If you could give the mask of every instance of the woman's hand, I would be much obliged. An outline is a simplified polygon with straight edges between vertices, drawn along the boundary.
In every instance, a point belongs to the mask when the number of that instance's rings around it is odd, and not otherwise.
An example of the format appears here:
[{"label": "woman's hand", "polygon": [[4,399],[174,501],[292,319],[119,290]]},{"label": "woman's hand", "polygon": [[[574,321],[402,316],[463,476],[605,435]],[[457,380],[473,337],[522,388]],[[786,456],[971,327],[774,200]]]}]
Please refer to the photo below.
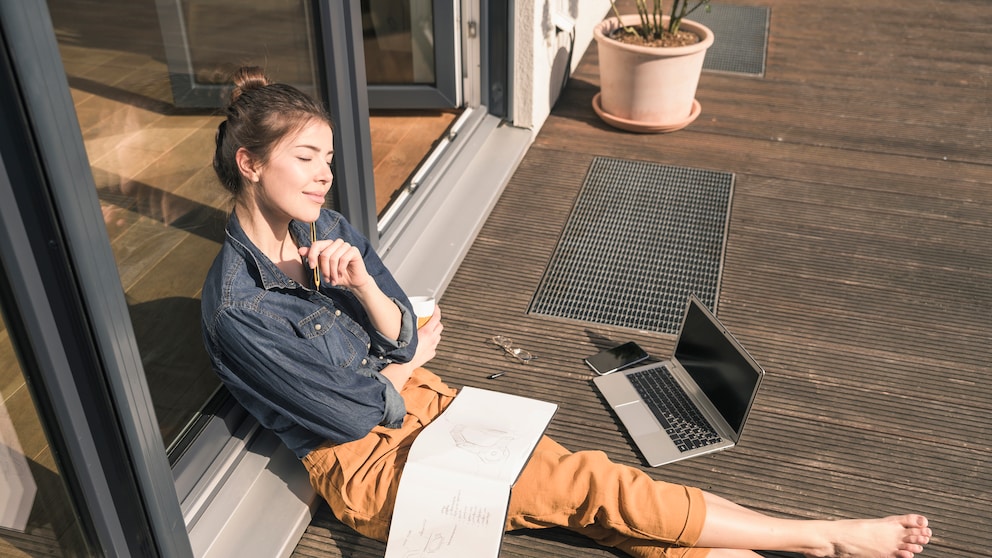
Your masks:
[{"label": "woman's hand", "polygon": [[372,283],[371,277],[366,269],[364,261],[358,249],[352,245],[340,239],[330,241],[318,241],[307,247],[300,247],[299,252],[310,270],[317,268],[322,278],[332,285],[353,290],[360,290]]},{"label": "woman's hand", "polygon": [[440,308],[435,305],[435,311],[430,320],[418,329],[418,344],[416,352],[412,359],[406,363],[394,363],[386,366],[381,372],[393,385],[397,391],[402,393],[402,389],[416,368],[422,367],[436,355],[436,349],[439,343],[443,326],[440,320]]},{"label": "woman's hand", "polygon": [[411,362],[416,367],[421,367],[436,356],[436,349],[440,342],[443,325],[441,322],[441,316],[440,307],[435,304],[435,310],[428,322],[418,329],[418,343],[416,352]]}]

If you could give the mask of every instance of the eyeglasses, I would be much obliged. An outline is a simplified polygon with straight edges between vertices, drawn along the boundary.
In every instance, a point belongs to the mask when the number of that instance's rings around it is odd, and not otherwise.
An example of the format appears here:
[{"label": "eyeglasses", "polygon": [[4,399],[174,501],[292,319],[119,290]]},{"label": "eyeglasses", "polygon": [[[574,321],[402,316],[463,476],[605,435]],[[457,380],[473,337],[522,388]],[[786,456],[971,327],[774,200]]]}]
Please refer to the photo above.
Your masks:
[{"label": "eyeglasses", "polygon": [[513,340],[507,337],[498,335],[491,338],[490,341],[502,349],[503,349],[505,356],[514,358],[524,363],[526,363],[537,358],[529,352],[523,349],[513,346]]}]

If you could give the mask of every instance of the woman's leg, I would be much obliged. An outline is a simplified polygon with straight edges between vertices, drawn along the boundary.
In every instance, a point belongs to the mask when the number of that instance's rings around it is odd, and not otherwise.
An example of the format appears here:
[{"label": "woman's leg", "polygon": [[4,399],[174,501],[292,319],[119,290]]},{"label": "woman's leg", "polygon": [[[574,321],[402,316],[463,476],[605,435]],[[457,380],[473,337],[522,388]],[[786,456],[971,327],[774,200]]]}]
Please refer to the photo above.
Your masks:
[{"label": "woman's leg", "polygon": [[910,558],[927,544],[931,533],[923,516],[910,515],[870,520],[818,521],[790,520],[771,517],[738,505],[723,498],[691,488],[655,481],[638,469],[612,463],[600,452],[570,452],[549,438],[543,438],[512,490],[507,529],[562,526],[581,533],[604,545],[617,547],[637,557],[706,555],[710,558],[757,558],[750,550],[776,550],[802,553],[813,557],[860,558]]},{"label": "woman's leg", "polygon": [[[828,521],[806,520],[790,520],[771,517],[743,507],[721,497],[704,492],[707,514],[696,546],[718,549],[742,549],[790,551],[816,557],[875,558],[911,558],[929,542],[931,534],[925,517],[913,514],[876,519]],[[716,558],[724,556],[714,550],[709,556]]]},{"label": "woman's leg", "polygon": [[512,489],[506,528],[513,529],[561,526],[582,534],[603,545],[618,548],[633,556],[645,558],[678,557],[703,557],[707,550],[690,548],[698,538],[705,514],[705,505],[702,492],[698,489],[655,481],[639,469],[611,462],[603,452],[591,451],[572,453],[547,437],[543,437]]},{"label": "woman's leg", "polygon": [[453,399],[457,393],[427,369],[419,368],[413,373],[401,392],[408,407],[403,426],[398,429],[376,427],[364,438],[346,443],[318,448],[303,458],[303,462],[309,472],[312,486],[328,503],[332,511],[339,520],[363,535],[381,541],[386,541],[403,465],[417,432],[436,418]]}]

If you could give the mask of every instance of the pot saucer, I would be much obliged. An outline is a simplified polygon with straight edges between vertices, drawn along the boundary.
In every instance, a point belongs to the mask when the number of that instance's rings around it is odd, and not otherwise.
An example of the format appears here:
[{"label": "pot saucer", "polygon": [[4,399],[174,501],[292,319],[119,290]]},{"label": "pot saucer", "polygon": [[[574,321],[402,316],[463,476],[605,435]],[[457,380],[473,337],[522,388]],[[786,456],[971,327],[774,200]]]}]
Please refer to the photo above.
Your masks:
[{"label": "pot saucer", "polygon": [[692,107],[690,113],[686,119],[675,123],[655,124],[630,120],[615,116],[608,113],[602,108],[600,100],[600,93],[597,93],[592,100],[593,109],[602,120],[611,126],[628,131],[642,133],[664,133],[676,131],[686,127],[696,119],[701,112],[701,105],[697,100],[693,99]]}]

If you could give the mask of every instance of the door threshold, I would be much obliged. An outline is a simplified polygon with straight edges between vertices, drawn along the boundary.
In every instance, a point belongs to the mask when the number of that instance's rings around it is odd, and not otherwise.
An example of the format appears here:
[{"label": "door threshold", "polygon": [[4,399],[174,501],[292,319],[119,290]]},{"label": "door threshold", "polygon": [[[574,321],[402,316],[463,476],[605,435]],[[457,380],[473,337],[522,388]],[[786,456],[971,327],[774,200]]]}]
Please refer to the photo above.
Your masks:
[{"label": "door threshold", "polygon": [[429,191],[422,185],[422,199],[407,211],[405,218],[398,218],[381,240],[379,251],[385,263],[408,296],[423,295],[441,296],[533,140],[532,130],[513,127],[489,114],[483,116],[437,176],[431,182]]}]

